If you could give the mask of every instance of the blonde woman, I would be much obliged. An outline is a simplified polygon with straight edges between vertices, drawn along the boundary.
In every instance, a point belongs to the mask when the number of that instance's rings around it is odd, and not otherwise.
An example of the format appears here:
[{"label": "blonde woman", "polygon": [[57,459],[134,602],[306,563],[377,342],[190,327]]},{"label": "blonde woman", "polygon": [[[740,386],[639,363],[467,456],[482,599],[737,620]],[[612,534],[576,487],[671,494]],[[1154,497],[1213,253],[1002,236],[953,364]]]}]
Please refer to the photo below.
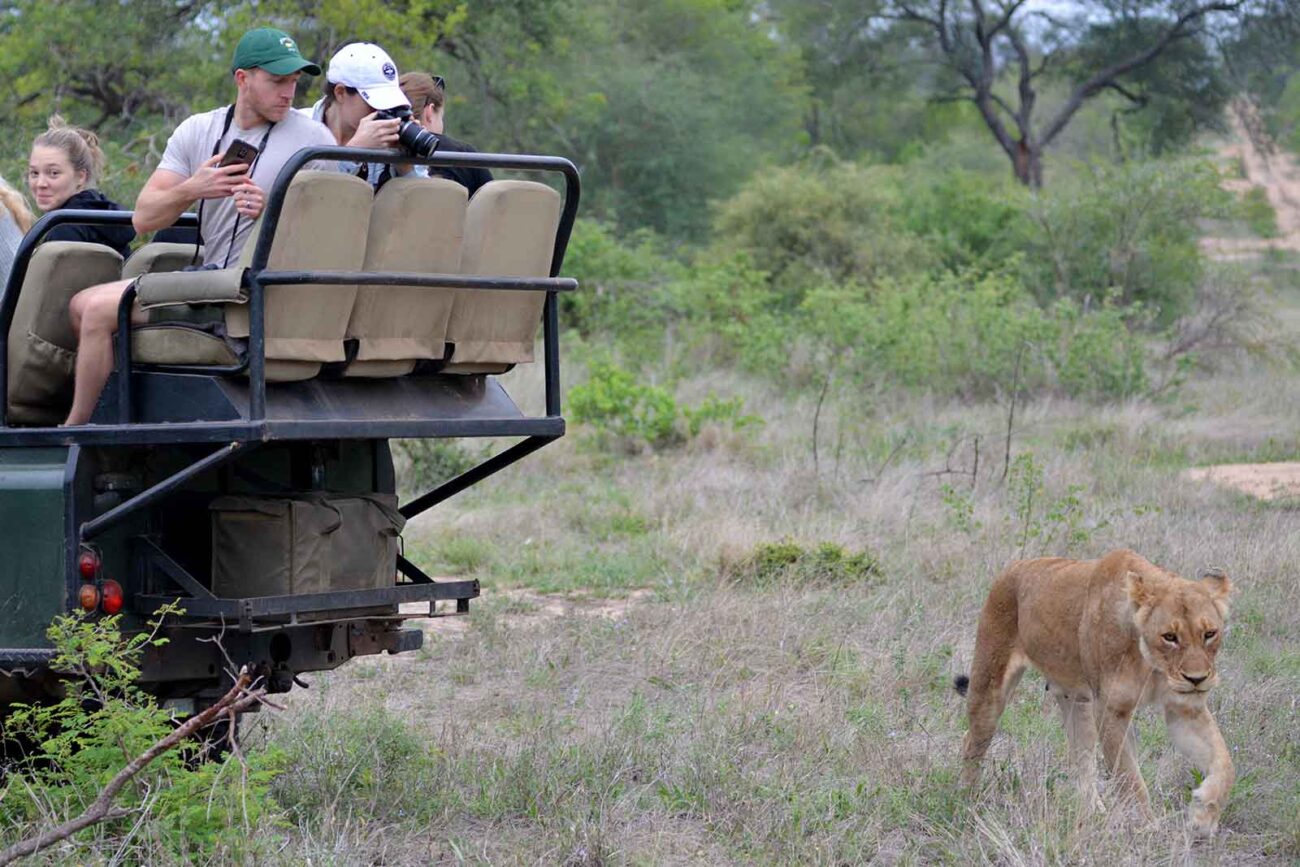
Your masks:
[{"label": "blonde woman", "polygon": [[[104,169],[105,160],[96,133],[67,125],[59,115],[49,118],[48,129],[34,140],[29,163],[27,182],[38,208],[45,213],[60,209],[122,210],[121,206],[107,198],[95,187]],[[125,257],[130,254],[130,244],[136,234],[131,226],[62,225],[50,231],[43,240],[64,240],[89,242],[109,246]]]},{"label": "blonde woman", "polygon": [[34,221],[33,215],[22,195],[0,177],[0,288],[6,286],[19,243]]}]

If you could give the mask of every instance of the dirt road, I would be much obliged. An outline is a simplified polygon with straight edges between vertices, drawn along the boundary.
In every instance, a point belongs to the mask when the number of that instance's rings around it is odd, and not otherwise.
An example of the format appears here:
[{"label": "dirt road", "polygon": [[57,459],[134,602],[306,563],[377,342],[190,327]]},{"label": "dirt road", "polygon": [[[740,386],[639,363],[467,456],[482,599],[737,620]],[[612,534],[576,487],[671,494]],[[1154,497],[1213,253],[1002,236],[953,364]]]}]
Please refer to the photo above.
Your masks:
[{"label": "dirt road", "polygon": [[1218,259],[1235,259],[1272,249],[1300,251],[1300,168],[1294,155],[1278,147],[1264,128],[1254,104],[1240,99],[1233,102],[1229,115],[1233,142],[1221,149],[1220,154],[1226,160],[1239,161],[1246,177],[1225,181],[1224,187],[1234,192],[1243,193],[1252,187],[1263,187],[1276,214],[1279,236],[1274,238],[1233,238],[1207,237],[1202,240],[1202,247],[1210,257]]}]

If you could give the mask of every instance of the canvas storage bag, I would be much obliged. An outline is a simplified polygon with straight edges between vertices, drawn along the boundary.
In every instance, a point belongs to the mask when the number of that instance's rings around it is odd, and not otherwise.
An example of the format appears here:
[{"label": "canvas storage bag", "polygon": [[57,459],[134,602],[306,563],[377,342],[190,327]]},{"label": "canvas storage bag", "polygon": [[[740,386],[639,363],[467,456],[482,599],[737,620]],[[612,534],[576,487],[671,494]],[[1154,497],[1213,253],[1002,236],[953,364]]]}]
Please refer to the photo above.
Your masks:
[{"label": "canvas storage bag", "polygon": [[212,577],[214,594],[225,599],[363,589],[394,585],[399,536],[405,521],[398,510],[396,496],[380,494],[352,496],[306,494],[288,497],[225,496],[212,501]]}]

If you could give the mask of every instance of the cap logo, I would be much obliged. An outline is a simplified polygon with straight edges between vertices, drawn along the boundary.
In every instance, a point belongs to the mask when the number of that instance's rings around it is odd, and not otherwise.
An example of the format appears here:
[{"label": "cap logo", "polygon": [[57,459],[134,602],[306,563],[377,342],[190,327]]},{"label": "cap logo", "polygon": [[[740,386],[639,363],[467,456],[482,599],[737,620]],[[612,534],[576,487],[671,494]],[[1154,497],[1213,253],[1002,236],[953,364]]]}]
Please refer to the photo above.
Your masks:
[{"label": "cap logo", "polygon": [[281,45],[287,50],[291,52],[297,53],[297,48],[293,39],[286,36],[279,40]]},{"label": "cap logo", "polygon": [[397,75],[396,69],[392,63],[387,63],[387,62],[382,65],[381,70],[386,79],[391,80],[395,79]]}]

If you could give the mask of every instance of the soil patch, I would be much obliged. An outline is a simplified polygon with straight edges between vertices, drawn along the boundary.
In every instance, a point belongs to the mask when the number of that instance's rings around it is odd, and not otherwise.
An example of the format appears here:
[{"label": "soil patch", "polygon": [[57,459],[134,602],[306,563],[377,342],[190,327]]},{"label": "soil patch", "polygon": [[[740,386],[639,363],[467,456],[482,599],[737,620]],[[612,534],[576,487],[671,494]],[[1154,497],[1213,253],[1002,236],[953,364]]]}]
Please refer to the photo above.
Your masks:
[{"label": "soil patch", "polygon": [[1209,481],[1266,501],[1300,497],[1300,461],[1256,464],[1229,464],[1189,469],[1184,472],[1184,477],[1196,481]]}]

